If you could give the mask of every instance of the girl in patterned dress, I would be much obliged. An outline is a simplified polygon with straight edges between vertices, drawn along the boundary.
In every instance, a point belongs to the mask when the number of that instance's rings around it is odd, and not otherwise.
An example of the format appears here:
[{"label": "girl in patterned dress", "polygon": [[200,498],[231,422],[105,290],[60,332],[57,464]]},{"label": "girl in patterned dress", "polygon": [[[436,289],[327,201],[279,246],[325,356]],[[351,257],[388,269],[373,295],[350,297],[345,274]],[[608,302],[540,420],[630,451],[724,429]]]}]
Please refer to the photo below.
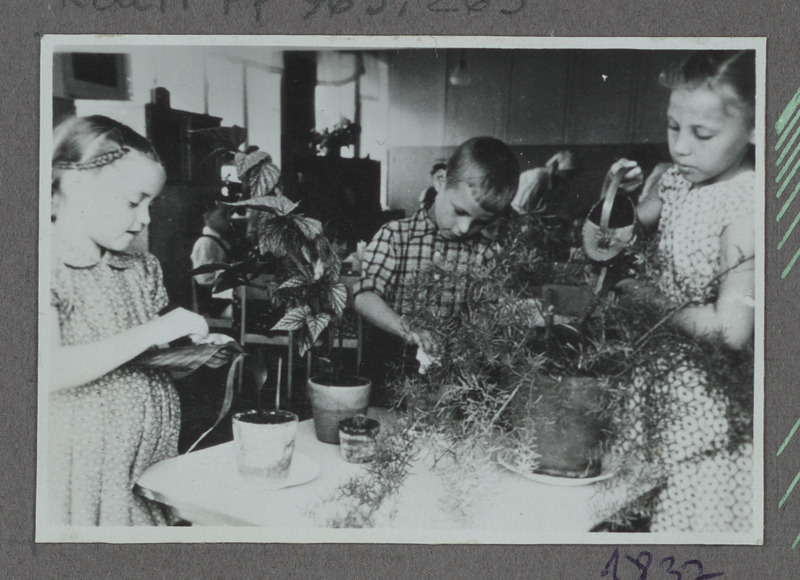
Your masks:
[{"label": "girl in patterned dress", "polygon": [[[755,51],[701,51],[688,56],[677,68],[662,74],[662,81],[671,91],[668,112],[668,142],[673,165],[658,167],[647,183],[637,206],[637,216],[644,227],[658,229],[658,256],[662,272],[655,288],[626,280],[618,287],[643,299],[682,307],[671,319],[689,335],[711,341],[721,340],[725,348],[736,351],[751,348],[754,325],[754,241],[755,179],[750,152],[754,139],[755,95]],[[630,411],[658,407],[661,419],[647,428],[657,430],[657,448],[652,450],[666,482],[655,499],[651,531],[705,532],[744,532],[752,528],[752,441],[731,445],[728,412],[731,394],[709,390],[706,373],[687,360],[679,350],[641,369],[634,378]],[[627,442],[644,441],[646,419],[641,416],[628,422]]]},{"label": "girl in patterned dress", "polygon": [[67,525],[155,525],[168,523],[160,507],[132,493],[136,480],[149,465],[176,454],[180,415],[178,399],[168,374],[126,364],[146,349],[186,336],[206,337],[209,329],[203,317],[181,308],[159,316],[167,301],[157,258],[147,253],[125,253],[125,248],[149,222],[149,205],[164,185],[165,173],[151,144],[131,129],[104,116],[69,119],[55,130],[52,164],[51,351],[48,409],[47,512],[52,523]]}]

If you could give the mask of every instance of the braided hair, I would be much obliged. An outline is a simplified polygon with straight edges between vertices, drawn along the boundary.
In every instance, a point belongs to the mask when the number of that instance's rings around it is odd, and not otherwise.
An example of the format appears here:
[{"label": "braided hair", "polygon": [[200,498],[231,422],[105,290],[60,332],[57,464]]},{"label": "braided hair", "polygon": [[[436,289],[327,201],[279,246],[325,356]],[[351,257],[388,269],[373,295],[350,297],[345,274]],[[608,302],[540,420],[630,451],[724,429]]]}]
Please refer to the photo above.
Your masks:
[{"label": "braided hair", "polygon": [[149,141],[126,125],[104,116],[96,115],[85,117],[73,117],[60,124],[54,131],[51,184],[53,193],[57,191],[63,172],[70,170],[92,170],[106,166],[121,158],[131,151],[135,151],[160,164],[158,155]]}]

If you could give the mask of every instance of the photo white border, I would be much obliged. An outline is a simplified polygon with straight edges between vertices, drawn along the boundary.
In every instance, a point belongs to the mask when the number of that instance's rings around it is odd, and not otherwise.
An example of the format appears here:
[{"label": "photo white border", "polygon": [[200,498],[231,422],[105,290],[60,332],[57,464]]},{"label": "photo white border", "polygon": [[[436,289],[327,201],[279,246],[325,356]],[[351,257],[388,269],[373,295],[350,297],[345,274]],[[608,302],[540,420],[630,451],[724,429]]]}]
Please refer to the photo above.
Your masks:
[{"label": "photo white border", "polygon": [[[425,36],[235,35],[49,35],[42,36],[40,66],[39,282],[38,363],[36,542],[95,542],[118,543],[206,542],[308,543],[509,544],[624,544],[644,542],[650,544],[762,545],[764,535],[764,397],[765,281],[766,130],[766,37],[700,38],[590,37]],[[363,49],[368,50],[473,48],[494,49],[620,49],[647,50],[750,49],[756,50],[756,195],[763,203],[756,203],[755,270],[755,331],[753,526],[750,532],[740,534],[594,533],[543,536],[526,530],[503,533],[474,530],[329,529],[325,528],[293,529],[215,527],[134,527],[130,528],[110,527],[91,528],[56,526],[47,521],[45,484],[46,480],[47,400],[50,331],[49,310],[50,273],[50,205],[47,185],[50,181],[52,136],[53,53],[57,49],[85,47],[117,49],[130,46],[233,46],[296,49]]]}]

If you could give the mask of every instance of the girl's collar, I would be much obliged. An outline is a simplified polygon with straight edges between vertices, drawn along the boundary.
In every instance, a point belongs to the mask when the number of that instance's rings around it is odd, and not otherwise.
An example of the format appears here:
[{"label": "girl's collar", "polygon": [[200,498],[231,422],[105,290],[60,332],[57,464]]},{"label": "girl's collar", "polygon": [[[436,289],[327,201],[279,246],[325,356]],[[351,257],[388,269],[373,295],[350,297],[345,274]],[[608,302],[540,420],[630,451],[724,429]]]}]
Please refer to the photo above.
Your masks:
[{"label": "girl's collar", "polygon": [[133,255],[123,252],[118,252],[107,250],[95,261],[87,260],[83,260],[75,256],[59,255],[59,261],[71,269],[90,269],[102,263],[106,264],[116,269],[127,269],[131,264],[133,260]]}]

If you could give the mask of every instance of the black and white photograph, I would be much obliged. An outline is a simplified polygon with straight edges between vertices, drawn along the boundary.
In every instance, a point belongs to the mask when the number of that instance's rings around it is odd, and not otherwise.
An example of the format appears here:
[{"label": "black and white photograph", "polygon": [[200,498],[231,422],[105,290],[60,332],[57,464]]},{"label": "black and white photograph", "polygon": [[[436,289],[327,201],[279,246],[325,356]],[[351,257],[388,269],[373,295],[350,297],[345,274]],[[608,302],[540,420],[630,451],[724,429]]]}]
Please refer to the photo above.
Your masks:
[{"label": "black and white photograph", "polygon": [[762,38],[601,38],[45,35],[41,44],[38,430],[35,540],[42,542],[344,542],[434,544],[759,544],[763,542],[764,230],[766,41]]}]

